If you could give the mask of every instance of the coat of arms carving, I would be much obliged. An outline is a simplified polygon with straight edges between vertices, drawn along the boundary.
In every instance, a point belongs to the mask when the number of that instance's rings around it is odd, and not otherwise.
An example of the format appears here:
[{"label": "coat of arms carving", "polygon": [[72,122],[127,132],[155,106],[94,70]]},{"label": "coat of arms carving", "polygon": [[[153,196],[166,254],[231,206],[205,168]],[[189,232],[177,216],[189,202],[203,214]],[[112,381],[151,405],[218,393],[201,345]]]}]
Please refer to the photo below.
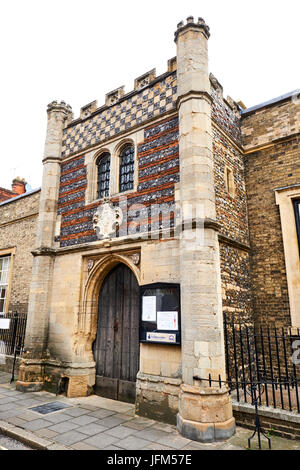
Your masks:
[{"label": "coat of arms carving", "polygon": [[101,240],[106,240],[115,237],[118,229],[122,223],[123,219],[123,214],[122,210],[118,207],[114,207],[112,203],[108,201],[104,201],[102,205],[98,207],[98,208],[94,215],[93,220],[93,227],[96,232],[97,238]]}]

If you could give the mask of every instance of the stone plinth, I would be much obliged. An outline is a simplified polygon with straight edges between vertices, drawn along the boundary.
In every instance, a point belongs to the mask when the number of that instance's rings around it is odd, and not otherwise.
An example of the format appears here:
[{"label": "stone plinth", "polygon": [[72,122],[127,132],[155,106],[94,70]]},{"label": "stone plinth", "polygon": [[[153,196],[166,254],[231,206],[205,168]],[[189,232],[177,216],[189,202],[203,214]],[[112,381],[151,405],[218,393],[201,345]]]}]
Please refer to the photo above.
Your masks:
[{"label": "stone plinth", "polygon": [[179,432],[186,438],[202,442],[208,442],[221,441],[230,438],[235,432],[235,420],[233,416],[231,399],[228,393],[228,389],[210,388],[201,388],[194,386],[182,385],[179,396],[179,401],[180,413],[177,417],[177,424]]}]

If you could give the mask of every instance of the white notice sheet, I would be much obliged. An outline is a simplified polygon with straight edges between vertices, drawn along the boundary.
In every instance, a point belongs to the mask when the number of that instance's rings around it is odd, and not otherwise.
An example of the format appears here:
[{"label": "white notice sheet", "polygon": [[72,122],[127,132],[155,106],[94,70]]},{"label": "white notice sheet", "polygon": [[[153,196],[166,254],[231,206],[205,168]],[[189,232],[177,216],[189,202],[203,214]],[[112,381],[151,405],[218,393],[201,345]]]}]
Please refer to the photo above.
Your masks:
[{"label": "white notice sheet", "polygon": [[156,322],[156,296],[145,296],[143,297],[142,310],[142,321],[152,322]]},{"label": "white notice sheet", "polygon": [[173,331],[177,331],[178,329],[178,312],[174,311],[170,312],[157,312],[157,329],[160,330]]}]

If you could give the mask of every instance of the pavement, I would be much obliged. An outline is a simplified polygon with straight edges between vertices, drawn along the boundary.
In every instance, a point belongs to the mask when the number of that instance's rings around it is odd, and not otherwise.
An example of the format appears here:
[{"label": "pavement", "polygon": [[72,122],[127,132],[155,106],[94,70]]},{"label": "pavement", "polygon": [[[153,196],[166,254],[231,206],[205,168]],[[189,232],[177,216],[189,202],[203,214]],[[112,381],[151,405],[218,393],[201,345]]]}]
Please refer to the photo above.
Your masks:
[{"label": "pavement", "polygon": [[[9,384],[10,375],[0,371],[0,445],[6,448],[3,439],[11,438],[21,442],[31,449],[60,450],[168,450],[172,451],[185,450],[246,450],[252,431],[238,427],[235,436],[224,442],[205,444],[189,440],[180,435],[174,426],[135,415],[134,405],[104,398],[95,395],[81,398],[68,398],[52,394],[45,391],[24,394],[15,390],[15,384]],[[272,436],[272,449],[289,450],[300,450],[300,442]],[[256,447],[255,441],[252,448]],[[263,448],[267,447],[265,442]]]}]

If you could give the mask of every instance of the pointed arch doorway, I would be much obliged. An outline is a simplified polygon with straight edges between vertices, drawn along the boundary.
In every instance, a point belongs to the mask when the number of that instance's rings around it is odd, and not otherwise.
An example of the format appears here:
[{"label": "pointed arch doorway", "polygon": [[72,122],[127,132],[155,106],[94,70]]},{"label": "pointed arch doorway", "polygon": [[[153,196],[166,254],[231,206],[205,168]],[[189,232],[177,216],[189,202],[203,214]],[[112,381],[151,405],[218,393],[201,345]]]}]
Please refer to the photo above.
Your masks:
[{"label": "pointed arch doorway", "polygon": [[95,393],[107,398],[134,403],[136,394],[136,378],[139,367],[139,285],[133,272],[124,264],[120,263],[108,273],[102,284],[99,296],[97,336],[93,346],[93,351],[96,364],[96,376]]}]

